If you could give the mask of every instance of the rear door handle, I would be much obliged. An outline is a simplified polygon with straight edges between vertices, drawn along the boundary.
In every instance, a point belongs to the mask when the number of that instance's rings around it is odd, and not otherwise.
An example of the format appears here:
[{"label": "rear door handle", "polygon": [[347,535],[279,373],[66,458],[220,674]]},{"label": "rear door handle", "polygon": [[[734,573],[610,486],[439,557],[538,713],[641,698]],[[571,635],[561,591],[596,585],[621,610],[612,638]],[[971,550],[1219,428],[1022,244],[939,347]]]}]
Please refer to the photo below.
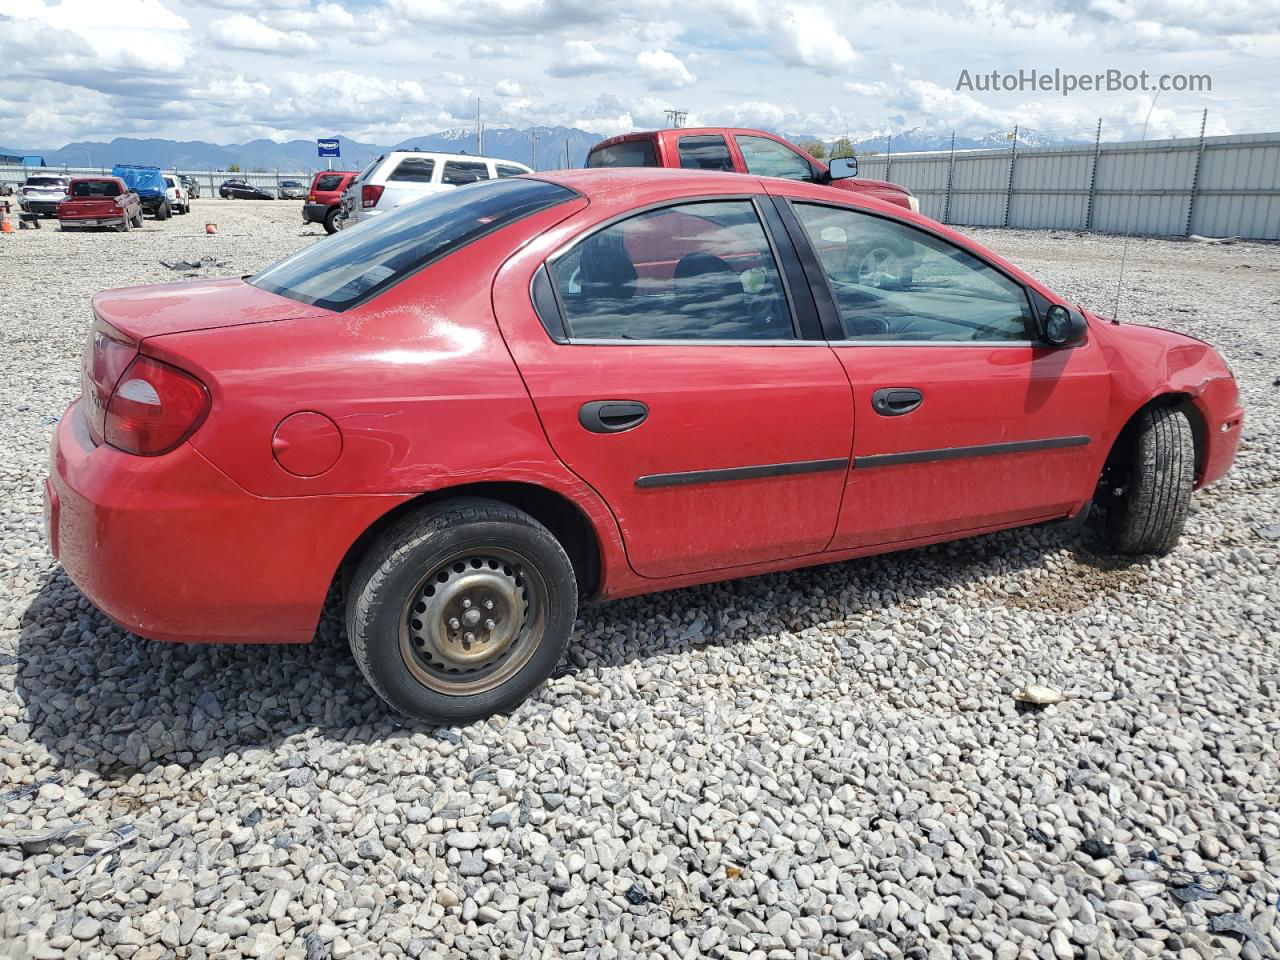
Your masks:
[{"label": "rear door handle", "polygon": [[915,410],[922,404],[924,397],[923,393],[920,389],[911,387],[889,387],[876,390],[872,396],[872,406],[877,413],[883,416],[898,416],[910,413]]},{"label": "rear door handle", "polygon": [[647,405],[638,401],[612,400],[590,401],[582,405],[579,412],[579,422],[587,430],[594,433],[607,434],[624,432],[639,426],[647,419],[649,412]]}]

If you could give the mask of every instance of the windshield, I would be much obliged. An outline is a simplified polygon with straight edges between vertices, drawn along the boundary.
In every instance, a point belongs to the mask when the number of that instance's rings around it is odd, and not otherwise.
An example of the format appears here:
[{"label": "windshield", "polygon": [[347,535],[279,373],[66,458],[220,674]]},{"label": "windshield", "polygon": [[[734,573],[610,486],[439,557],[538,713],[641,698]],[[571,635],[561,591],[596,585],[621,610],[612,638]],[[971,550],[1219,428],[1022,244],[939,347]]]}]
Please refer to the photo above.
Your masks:
[{"label": "windshield", "polygon": [[448,255],[465,244],[514,221],[569,199],[576,194],[562,186],[539,180],[505,179],[487,181],[432,195],[345,230],[278,262],[248,280],[252,285],[301,302],[339,311],[353,307],[426,265]]}]

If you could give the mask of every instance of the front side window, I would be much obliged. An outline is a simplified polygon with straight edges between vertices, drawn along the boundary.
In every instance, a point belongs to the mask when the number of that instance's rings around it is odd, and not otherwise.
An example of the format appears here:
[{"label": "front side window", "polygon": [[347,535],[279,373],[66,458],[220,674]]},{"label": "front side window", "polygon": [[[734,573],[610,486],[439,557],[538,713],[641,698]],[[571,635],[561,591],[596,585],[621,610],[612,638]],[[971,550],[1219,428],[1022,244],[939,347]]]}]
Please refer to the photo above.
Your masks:
[{"label": "front side window", "polygon": [[595,149],[587,156],[587,168],[612,167],[650,167],[659,166],[654,144],[649,138],[624,141],[607,147]]},{"label": "front side window", "polygon": [[430,183],[434,174],[435,160],[430,158],[416,157],[407,157],[401,161],[388,178],[389,181],[396,181]]},{"label": "front side window", "polygon": [[568,337],[577,340],[773,340],[794,338],[791,315],[774,256],[752,202],[744,200],[687,203],[641,213],[589,235],[553,262],[550,268],[560,295]]},{"label": "front side window", "polygon": [[854,210],[806,203],[792,205],[830,280],[846,337],[855,340],[922,342],[993,341],[1028,341],[1033,338],[1034,322],[1026,292],[1019,284],[959,247],[907,225]]},{"label": "front side window", "polygon": [[450,160],[445,163],[442,176],[442,183],[458,186],[490,179],[487,163],[480,161],[458,161]]},{"label": "front side window", "polygon": [[813,168],[807,159],[783,144],[765,137],[738,134],[735,138],[748,172],[755,175],[777,177],[802,181],[811,181],[815,178]]},{"label": "front side window", "polygon": [[717,135],[687,136],[679,138],[678,149],[681,168],[733,172],[733,165],[727,144],[723,136]]},{"label": "front side window", "polygon": [[421,201],[404,205],[293,254],[248,279],[251,285],[301,302],[340,311],[359,304],[426,265],[438,261],[469,242],[531,214],[571,199],[576,193],[558,185],[539,180],[509,179],[483,184],[470,189],[432,193]]}]

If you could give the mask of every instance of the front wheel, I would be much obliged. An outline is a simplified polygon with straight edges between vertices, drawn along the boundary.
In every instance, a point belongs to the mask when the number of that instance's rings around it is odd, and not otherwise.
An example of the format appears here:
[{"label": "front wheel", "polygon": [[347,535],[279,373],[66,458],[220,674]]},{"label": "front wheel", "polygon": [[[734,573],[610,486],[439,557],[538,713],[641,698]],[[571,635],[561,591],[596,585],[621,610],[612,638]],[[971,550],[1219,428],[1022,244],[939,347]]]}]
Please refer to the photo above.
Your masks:
[{"label": "front wheel", "polygon": [[1166,554],[1172,550],[1181,535],[1189,508],[1194,484],[1195,450],[1191,425],[1184,414],[1174,409],[1157,407],[1146,410],[1123,433],[1105,468],[1097,500],[1102,509],[1104,538],[1112,549],[1123,554]]},{"label": "front wheel", "polygon": [[395,524],[376,540],[356,569],[346,607],[347,631],[355,660],[376,693],[399,712],[421,720],[445,724],[467,723],[513,708],[541,684],[561,660],[576,618],[577,588],[573,568],[562,546],[542,524],[522,511],[494,500],[470,498],[437,503]]}]

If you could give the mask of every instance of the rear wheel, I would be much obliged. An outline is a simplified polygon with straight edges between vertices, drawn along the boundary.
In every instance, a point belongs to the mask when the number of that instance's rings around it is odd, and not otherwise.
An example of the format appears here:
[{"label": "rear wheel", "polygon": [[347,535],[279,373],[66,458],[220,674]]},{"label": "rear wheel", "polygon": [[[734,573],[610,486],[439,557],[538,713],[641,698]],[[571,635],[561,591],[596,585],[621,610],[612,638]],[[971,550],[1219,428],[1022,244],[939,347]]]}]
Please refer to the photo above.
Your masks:
[{"label": "rear wheel", "polygon": [[323,224],[326,233],[333,234],[337,232],[340,228],[337,223],[339,209],[335,207],[329,210],[324,217]]},{"label": "rear wheel", "polygon": [[558,663],[570,638],[576,615],[577,589],[573,568],[562,546],[542,524],[522,511],[493,500],[461,499],[435,504],[393,526],[374,542],[355,572],[347,602],[347,630],[355,660],[377,694],[398,711],[421,720],[448,724],[470,722],[514,707],[540,685]]},{"label": "rear wheel", "polygon": [[143,225],[143,215],[140,207],[138,212],[132,219],[132,225],[136,228],[141,228]]},{"label": "rear wheel", "polygon": [[162,220],[168,220],[173,213],[167,199],[162,202],[157,210],[157,219]]},{"label": "rear wheel", "polygon": [[132,226],[130,218],[126,216],[116,227],[117,232],[128,233]]},{"label": "rear wheel", "polygon": [[1103,531],[1107,544],[1117,552],[1127,554],[1166,554],[1172,550],[1181,535],[1189,509],[1194,482],[1195,450],[1191,425],[1184,414],[1172,408],[1155,407],[1146,410],[1123,433],[1105,468],[1096,502],[1101,509]]}]

